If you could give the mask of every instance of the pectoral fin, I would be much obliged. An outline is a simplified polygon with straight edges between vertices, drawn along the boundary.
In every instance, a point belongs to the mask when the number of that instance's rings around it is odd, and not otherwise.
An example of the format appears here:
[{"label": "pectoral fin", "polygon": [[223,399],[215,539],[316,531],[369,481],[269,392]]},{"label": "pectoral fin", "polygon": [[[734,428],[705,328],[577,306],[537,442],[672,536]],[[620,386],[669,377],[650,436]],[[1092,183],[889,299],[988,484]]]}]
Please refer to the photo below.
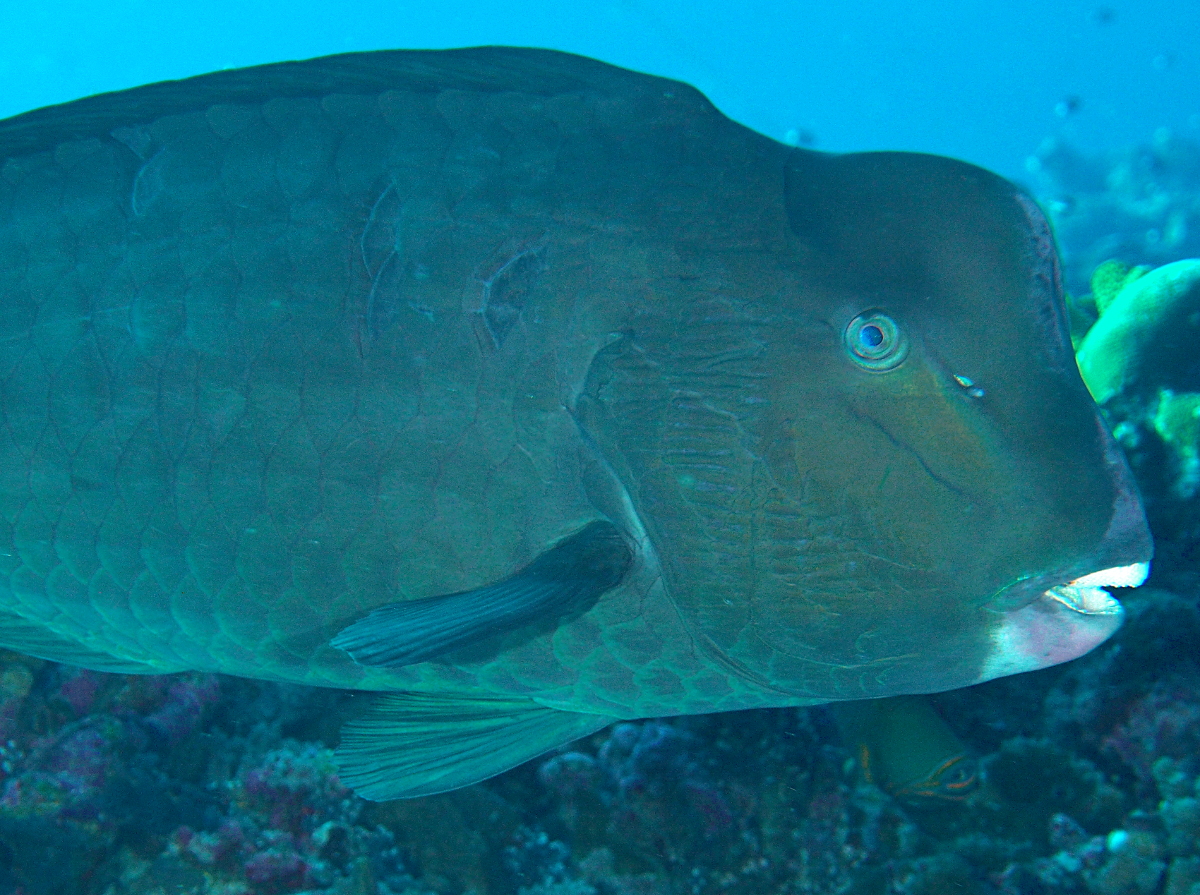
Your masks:
[{"label": "pectoral fin", "polygon": [[448,791],[487,779],[557,747],[594,732],[617,720],[611,717],[553,710],[524,698],[465,695],[445,696],[403,693],[380,697],[363,718],[345,725],[336,755],[342,781],[365,798],[379,801],[428,795]]},{"label": "pectoral fin", "polygon": [[562,541],[507,579],[475,590],[384,605],[341,631],[331,640],[332,645],[347,652],[359,665],[399,667],[438,658],[449,652],[532,624],[574,617],[590,609],[601,594],[617,585],[631,566],[633,553],[614,525],[598,520]]}]

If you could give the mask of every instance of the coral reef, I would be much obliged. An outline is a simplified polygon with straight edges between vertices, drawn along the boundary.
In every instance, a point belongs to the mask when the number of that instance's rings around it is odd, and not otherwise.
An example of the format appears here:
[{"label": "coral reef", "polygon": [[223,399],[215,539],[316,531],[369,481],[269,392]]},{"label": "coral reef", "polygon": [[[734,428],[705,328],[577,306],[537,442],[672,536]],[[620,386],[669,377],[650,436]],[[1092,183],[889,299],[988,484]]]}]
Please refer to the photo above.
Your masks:
[{"label": "coral reef", "polygon": [[1163,127],[1147,144],[1101,153],[1085,154],[1059,138],[1048,139],[1026,162],[1032,191],[1040,197],[1052,216],[1066,268],[1067,288],[1074,294],[1086,294],[1091,273],[1104,261],[1117,257],[1131,264],[1158,266],[1183,258],[1200,256],[1200,145]]},{"label": "coral reef", "polygon": [[1146,393],[1168,389],[1182,390],[1200,386],[1200,357],[1194,349],[1200,336],[1200,260],[1189,259],[1170,263],[1146,273],[1128,271],[1117,289],[1109,295],[1094,290],[1099,318],[1087,332],[1077,350],[1077,360],[1084,379],[1096,400],[1102,404],[1121,394]]},{"label": "coral reef", "polygon": [[201,675],[165,679],[104,676],[8,656],[33,678],[14,713],[24,719],[7,749],[0,810],[0,891],[16,893],[372,893],[416,895],[673,895],[677,893],[924,893],[1144,895],[1189,892],[1200,878],[1200,613],[1193,600],[1145,587],[1128,598],[1130,621],[1114,640],[1076,663],[935,698],[940,713],[981,758],[983,784],[960,802],[896,799],[860,778],[852,752],[841,744],[827,709],[768,711],[618,724],[565,750],[468,790],[404,802],[362,803],[338,783],[327,745],[307,720],[344,714],[349,696]]}]

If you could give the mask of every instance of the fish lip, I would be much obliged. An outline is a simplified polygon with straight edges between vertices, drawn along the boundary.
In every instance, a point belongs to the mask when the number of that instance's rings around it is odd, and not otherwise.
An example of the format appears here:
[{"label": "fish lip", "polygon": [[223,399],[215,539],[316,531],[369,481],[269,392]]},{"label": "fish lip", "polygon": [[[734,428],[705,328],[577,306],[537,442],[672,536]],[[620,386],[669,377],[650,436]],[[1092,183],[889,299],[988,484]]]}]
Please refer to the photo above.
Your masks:
[{"label": "fish lip", "polygon": [[1087,615],[1110,615],[1119,614],[1123,611],[1120,602],[1104,588],[1109,587],[1138,587],[1145,581],[1149,573],[1150,561],[1143,561],[1088,573],[1062,585],[1057,585],[1044,592],[1043,596],[1056,601],[1072,611]]},{"label": "fish lip", "polygon": [[1114,490],[1111,514],[1106,531],[1094,550],[1074,563],[1040,574],[1036,573],[1021,577],[995,592],[985,604],[989,610],[1005,613],[1017,611],[1035,603],[1052,603],[1080,615],[1116,615],[1120,610],[1120,603],[1105,591],[1103,587],[1137,587],[1148,577],[1154,550],[1152,537],[1133,475],[1098,410],[1093,416]]}]

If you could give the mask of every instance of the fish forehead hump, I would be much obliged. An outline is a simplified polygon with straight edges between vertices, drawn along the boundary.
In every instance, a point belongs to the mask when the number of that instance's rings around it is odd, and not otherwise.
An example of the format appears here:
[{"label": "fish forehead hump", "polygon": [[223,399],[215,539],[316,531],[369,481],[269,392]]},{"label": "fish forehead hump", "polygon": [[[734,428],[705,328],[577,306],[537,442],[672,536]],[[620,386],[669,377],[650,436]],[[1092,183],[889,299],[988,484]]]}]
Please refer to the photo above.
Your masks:
[{"label": "fish forehead hump", "polygon": [[[203,668],[253,676],[380,689],[479,686],[577,710],[636,716],[934,689],[979,679],[1002,614],[981,604],[1017,579],[1048,587],[1134,552],[1136,521],[1113,548],[1114,505],[1129,493],[1102,426],[1044,331],[1037,337],[1009,273],[1035,228],[995,213],[1014,204],[1012,189],[969,166],[891,153],[844,177],[824,173],[838,158],[790,150],[727,120],[691,87],[548,51],[490,49],[362,54],[221,73],[42,110],[0,124],[0,276],[4,294],[3,546],[8,553],[0,639],[43,656],[129,670]],[[610,519],[638,550],[634,573],[579,618],[533,626],[448,661],[398,669],[362,668],[328,642],[350,623],[382,604],[463,591],[502,579],[596,519]],[[1015,435],[1018,423],[1039,418],[1028,388],[984,364],[979,383],[1002,401],[981,412],[954,378],[983,342],[977,302],[994,301],[1015,324],[999,339],[1009,362],[1028,365],[1063,423],[1036,448]],[[908,361],[892,373],[859,375],[842,342],[848,319],[875,306],[893,314],[912,344]],[[985,184],[979,214],[954,217],[944,182],[907,188],[931,170]],[[1080,479],[1061,494],[1053,485],[1066,466]],[[1058,533],[1067,506],[1088,510]]]}]

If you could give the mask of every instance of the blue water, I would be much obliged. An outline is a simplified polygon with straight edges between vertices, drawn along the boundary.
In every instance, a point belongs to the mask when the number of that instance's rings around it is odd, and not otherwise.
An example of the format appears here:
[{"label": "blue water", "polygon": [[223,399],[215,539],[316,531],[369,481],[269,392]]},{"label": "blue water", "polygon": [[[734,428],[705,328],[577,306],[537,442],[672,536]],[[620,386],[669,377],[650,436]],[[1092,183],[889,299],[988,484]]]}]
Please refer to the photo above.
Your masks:
[{"label": "blue water", "polygon": [[902,149],[952,154],[1021,178],[1025,160],[1047,135],[1064,134],[1086,149],[1145,142],[1163,126],[1182,136],[1200,137],[1200,4],[1193,0],[1008,0],[1004,2],[830,2],[637,0],[601,2],[446,0],[439,2],[209,0],[1,3],[0,7],[0,117],[102,91],[231,67],[377,48],[435,48],[496,43],[539,46],[575,51],[628,67],[682,79],[700,87],[728,114],[773,137],[798,139],[827,150]]}]

